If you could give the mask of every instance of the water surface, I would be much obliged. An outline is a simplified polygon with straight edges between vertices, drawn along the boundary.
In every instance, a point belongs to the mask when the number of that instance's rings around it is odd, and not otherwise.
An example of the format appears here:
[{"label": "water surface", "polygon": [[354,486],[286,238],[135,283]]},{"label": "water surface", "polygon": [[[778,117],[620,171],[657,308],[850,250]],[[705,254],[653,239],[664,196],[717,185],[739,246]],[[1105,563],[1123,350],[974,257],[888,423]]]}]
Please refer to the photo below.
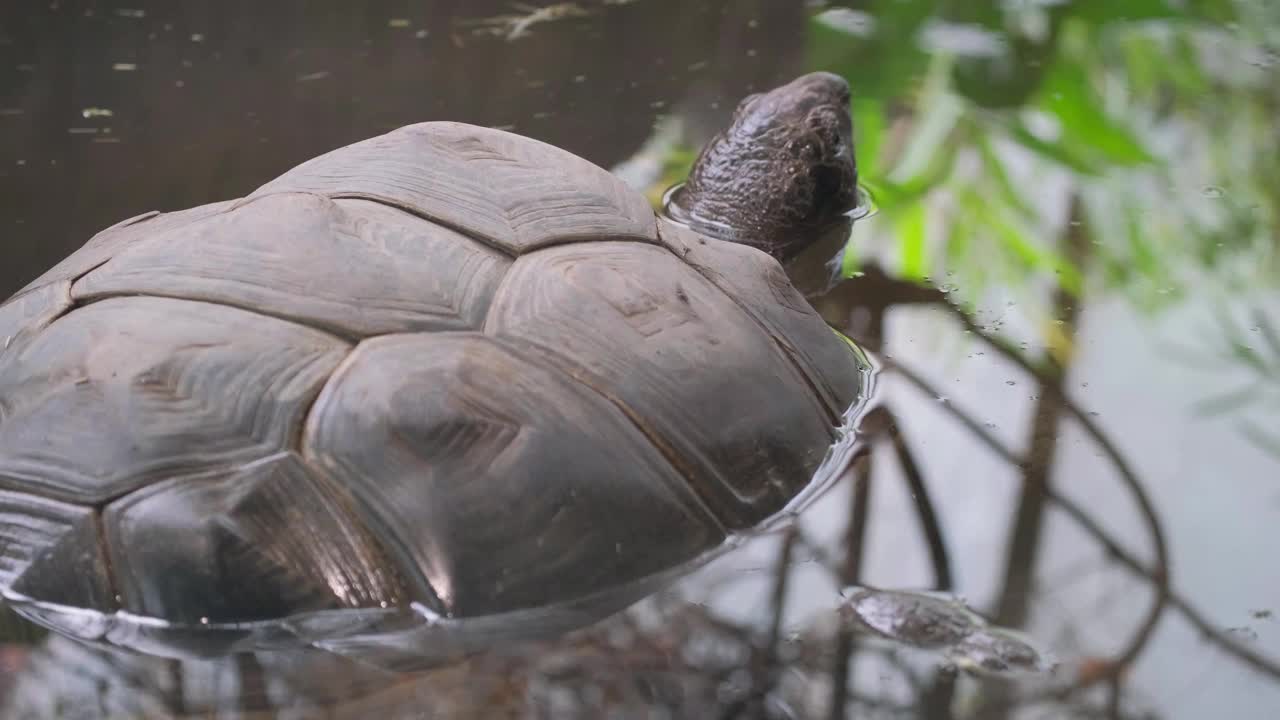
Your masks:
[{"label": "water surface", "polygon": [[[446,118],[508,129],[557,144],[621,175],[657,203],[743,96],[817,69],[839,72],[851,81],[860,173],[877,211],[856,223],[844,264],[849,280],[813,303],[830,323],[872,351],[882,365],[872,454],[789,527],[758,538],[627,613],[553,643],[506,648],[436,672],[401,678],[324,655],[272,654],[188,663],[92,650],[55,637],[0,648],[5,717],[169,717],[238,709],[298,717],[896,717],[1048,717],[1273,718],[1280,704],[1280,573],[1270,555],[1280,539],[1280,302],[1277,288],[1280,188],[1280,15],[1266,0],[960,3],[936,1],[831,3],[645,0],[523,4],[502,2],[282,2],[262,5],[189,0],[170,2],[12,4],[0,11],[0,296],[8,296],[108,225],[149,210],[173,210],[244,195],[291,166],[330,149],[413,122]],[[994,627],[1016,630],[1056,659],[1054,672],[992,677],[935,648],[880,636],[850,622],[847,586],[953,593]],[[937,531],[920,518],[927,496]]]}]

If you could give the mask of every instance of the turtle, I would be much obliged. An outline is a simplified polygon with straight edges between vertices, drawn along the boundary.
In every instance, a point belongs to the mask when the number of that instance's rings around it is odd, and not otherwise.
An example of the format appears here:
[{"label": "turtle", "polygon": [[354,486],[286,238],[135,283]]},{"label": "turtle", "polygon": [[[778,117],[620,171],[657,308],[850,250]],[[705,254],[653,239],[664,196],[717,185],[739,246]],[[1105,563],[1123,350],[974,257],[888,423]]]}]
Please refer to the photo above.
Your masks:
[{"label": "turtle", "polygon": [[608,171],[557,147],[499,129],[439,120],[409,125],[306,160],[240,198],[178,211],[148,213],[111,225],[0,306],[0,592],[8,606],[40,625],[81,640],[176,658],[306,647],[395,668],[412,668],[508,642],[568,632],[630,606],[740,538],[793,511],[849,446],[851,411],[868,395],[870,363],[863,351],[825,324],[786,273],[791,262],[847,230],[858,201],[848,82],[818,71],[742,100],[728,127],[710,140],[664,212]]}]

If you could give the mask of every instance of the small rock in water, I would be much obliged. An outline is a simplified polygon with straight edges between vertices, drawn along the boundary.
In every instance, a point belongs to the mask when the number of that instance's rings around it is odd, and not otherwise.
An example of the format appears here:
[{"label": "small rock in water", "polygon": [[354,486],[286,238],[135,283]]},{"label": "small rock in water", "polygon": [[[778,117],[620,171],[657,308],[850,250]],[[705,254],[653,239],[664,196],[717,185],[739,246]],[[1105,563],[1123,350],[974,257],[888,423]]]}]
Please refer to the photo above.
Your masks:
[{"label": "small rock in water", "polygon": [[959,602],[945,596],[920,592],[851,588],[842,593],[846,599],[841,608],[846,618],[885,637],[911,646],[929,649],[940,649],[956,644],[980,627],[981,619]]},{"label": "small rock in water", "polygon": [[840,613],[847,623],[903,645],[941,653],[947,661],[959,668],[973,673],[1006,675],[1048,672],[1057,664],[1049,652],[1039,649],[1030,637],[1010,629],[992,625],[965,605],[961,599],[942,593],[851,587],[844,590]]},{"label": "small rock in water", "polygon": [[978,630],[944,653],[959,667],[973,672],[1003,674],[1044,672],[1052,668],[1052,662],[1032,646],[1030,639],[1012,630],[992,627]]}]

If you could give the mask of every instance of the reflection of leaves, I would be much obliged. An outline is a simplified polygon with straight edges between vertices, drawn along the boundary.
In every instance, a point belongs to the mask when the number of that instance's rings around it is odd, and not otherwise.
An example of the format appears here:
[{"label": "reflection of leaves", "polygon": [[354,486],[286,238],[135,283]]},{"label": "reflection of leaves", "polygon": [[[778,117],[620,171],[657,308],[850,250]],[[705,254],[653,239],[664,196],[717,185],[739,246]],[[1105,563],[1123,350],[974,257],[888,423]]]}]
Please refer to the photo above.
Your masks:
[{"label": "reflection of leaves", "polygon": [[1191,0],[1187,2],[1177,2],[1173,0],[1125,0],[1121,3],[1114,0],[1074,0],[1060,6],[1065,13],[1069,13],[1071,17],[1097,25],[1152,20],[1210,20],[1224,23],[1235,19],[1235,14],[1230,3],[1213,0]]},{"label": "reflection of leaves", "polygon": [[1154,159],[1133,134],[1116,120],[1108,116],[1102,109],[1103,100],[1093,88],[1084,67],[1077,62],[1064,60],[1056,63],[1049,73],[1038,97],[1040,106],[1058,119],[1061,129],[1060,145],[1071,149],[1073,155],[1097,156],[1100,165],[1115,167],[1129,167],[1150,162]]},{"label": "reflection of leaves", "polygon": [[929,259],[926,254],[926,238],[927,218],[924,204],[916,202],[895,214],[894,218],[900,257],[899,273],[902,278],[920,282],[930,274]]},{"label": "reflection of leaves", "polygon": [[1271,435],[1256,424],[1248,420],[1243,420],[1238,425],[1243,436],[1259,449],[1274,457],[1275,459],[1280,460],[1280,435]]},{"label": "reflection of leaves", "polygon": [[1097,166],[1093,160],[1080,153],[1078,149],[1058,142],[1048,141],[1040,138],[1026,128],[1024,124],[1017,120],[1009,122],[1008,135],[1025,148],[1053,164],[1062,166],[1084,175],[1100,175],[1103,169]]},{"label": "reflection of leaves", "polygon": [[984,169],[995,186],[1003,203],[1014,211],[1021,219],[1030,221],[1036,219],[1037,213],[1023,197],[1010,178],[1004,162],[995,151],[989,138],[985,134],[977,133],[975,139],[975,144],[982,159]]},{"label": "reflection of leaves", "polygon": [[1058,283],[1072,295],[1080,292],[1083,282],[1080,270],[1057,250],[1047,245],[1037,243],[1004,212],[1002,206],[986,202],[972,190],[965,190],[960,193],[967,209],[972,212],[979,221],[979,226],[989,229],[1003,251],[1026,269],[1057,275]]},{"label": "reflection of leaves", "polygon": [[[1169,307],[1210,281],[1234,292],[1280,277],[1274,246],[1280,214],[1274,191],[1280,180],[1273,158],[1280,145],[1273,125],[1280,87],[1234,66],[1253,49],[1272,45],[1280,14],[1249,0],[1077,0],[1048,3],[972,3],[953,0],[870,0],[829,4],[855,8],[859,22],[845,25],[819,13],[810,23],[809,68],[836,71],[852,81],[860,179],[876,196],[884,219],[855,234],[848,257],[896,256],[899,273],[912,280],[944,276],[968,298],[980,298],[991,282],[1031,291],[1036,277],[1063,277],[1072,290],[1083,286],[1085,270],[1062,257],[1060,208],[1067,197],[1079,197],[1094,248],[1089,254],[1105,290],[1122,292],[1138,307],[1149,312]],[[925,52],[919,42],[930,26],[980,28],[1000,40],[1000,53]],[[1040,300],[1033,290],[1020,298],[1033,313]]]},{"label": "reflection of leaves", "polygon": [[1278,358],[1280,358],[1280,334],[1267,316],[1259,309],[1255,308],[1252,314],[1252,318],[1261,336],[1268,346],[1269,351]]},{"label": "reflection of leaves", "polygon": [[1239,411],[1249,406],[1259,398],[1260,384],[1252,384],[1243,388],[1205,399],[1196,403],[1194,407],[1197,413],[1207,416],[1214,416]]},{"label": "reflection of leaves", "polygon": [[[1222,344],[1217,353],[1219,362],[1231,363],[1249,370],[1255,377],[1254,381],[1243,387],[1204,399],[1196,403],[1195,410],[1202,415],[1212,417],[1226,414],[1241,415],[1263,403],[1280,407],[1280,333],[1273,322],[1262,310],[1256,308],[1249,314],[1253,326],[1247,331],[1226,311],[1218,312],[1218,323]],[[1235,424],[1242,436],[1260,450],[1280,459],[1280,437],[1247,417],[1239,417]],[[1249,340],[1254,336],[1259,337],[1265,347],[1257,349]]]},{"label": "reflection of leaves", "polygon": [[850,79],[858,97],[885,100],[898,98],[908,90],[928,65],[931,58],[907,39],[916,37],[920,29],[936,12],[936,2],[900,2],[896,0],[873,0],[860,9],[876,19],[869,37],[856,37],[815,17],[810,21],[808,36],[808,64],[811,69],[831,71]]}]

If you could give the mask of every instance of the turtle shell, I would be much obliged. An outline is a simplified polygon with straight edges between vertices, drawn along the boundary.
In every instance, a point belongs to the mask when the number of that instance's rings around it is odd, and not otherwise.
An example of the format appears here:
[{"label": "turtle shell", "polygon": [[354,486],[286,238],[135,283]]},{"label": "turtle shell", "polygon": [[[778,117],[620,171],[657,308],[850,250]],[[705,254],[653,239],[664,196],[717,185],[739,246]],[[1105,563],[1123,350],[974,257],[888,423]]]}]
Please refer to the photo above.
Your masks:
[{"label": "turtle shell", "polygon": [[[0,307],[0,591],[21,613],[69,634],[166,652],[194,653],[303,644],[356,653],[422,651],[425,644],[466,648],[502,636],[517,625],[567,629],[635,601],[659,580],[776,513],[808,486],[864,388],[866,360],[826,327],[771,257],[748,247],[706,238],[656,216],[644,197],[595,165],[554,147],[503,131],[436,121],[409,126],[307,161],[244,198],[172,213],[151,213],[111,226]],[[407,633],[406,614],[449,631],[448,642]]]}]

